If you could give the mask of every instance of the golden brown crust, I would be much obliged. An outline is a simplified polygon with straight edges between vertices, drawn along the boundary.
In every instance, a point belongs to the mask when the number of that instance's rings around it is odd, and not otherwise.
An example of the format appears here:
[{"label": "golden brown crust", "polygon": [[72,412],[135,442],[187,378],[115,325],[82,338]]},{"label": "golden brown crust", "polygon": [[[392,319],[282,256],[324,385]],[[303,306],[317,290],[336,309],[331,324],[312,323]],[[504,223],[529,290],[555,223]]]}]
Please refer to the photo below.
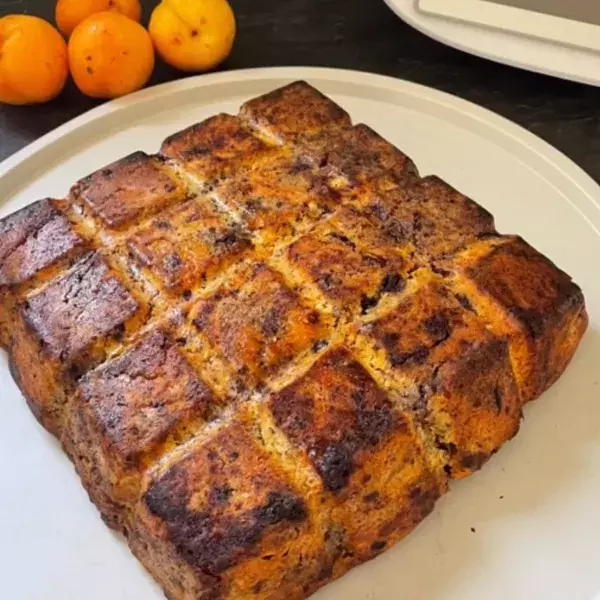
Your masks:
[{"label": "golden brown crust", "polygon": [[337,193],[325,185],[325,179],[313,168],[299,157],[285,150],[279,149],[260,155],[249,168],[240,170],[215,188],[215,194],[246,226],[262,244],[269,246],[278,243],[308,227],[333,208],[339,202]]},{"label": "golden brown crust", "polygon": [[143,311],[138,301],[120,282],[117,276],[98,253],[92,253],[82,258],[67,274],[51,283],[16,306],[15,327],[16,331],[11,349],[11,365],[27,400],[36,407],[36,413],[44,425],[54,432],[61,432],[64,405],[77,377],[89,368],[105,359],[110,341],[117,342],[130,330],[135,330]]},{"label": "golden brown crust", "polygon": [[[115,505],[123,507],[122,511],[132,509],[138,498],[141,479],[148,465],[153,463],[163,454],[193,435],[204,422],[217,412],[219,402],[194,371],[166,332],[157,329],[144,336],[131,350],[86,375],[79,384],[70,409],[70,418],[65,435],[70,454],[88,489],[93,493],[99,489],[111,504],[113,514]],[[114,521],[114,516],[106,520]]]},{"label": "golden brown crust", "polygon": [[176,178],[163,168],[160,160],[156,157],[149,156],[142,152],[136,152],[95,172],[78,182],[72,191],[73,198],[109,229],[120,229],[146,216],[154,214],[163,208],[186,197],[186,192]]},{"label": "golden brown crust", "polygon": [[[209,440],[194,447],[182,458],[150,479],[139,510],[134,537],[146,538],[148,530],[156,532],[152,544],[168,548],[197,575],[194,590],[182,589],[180,597],[201,598],[254,598],[263,599],[299,589],[316,578],[325,555],[323,535],[309,513],[305,502],[288,482],[277,462],[261,447],[260,442],[242,424],[234,423],[223,428]],[[170,562],[154,565],[161,580],[168,579]]]},{"label": "golden brown crust", "polygon": [[327,338],[329,333],[325,319],[319,312],[306,305],[285,283],[281,276],[263,265],[257,265],[251,270],[251,274],[238,283],[234,281],[231,287],[219,291],[212,297],[197,304],[192,311],[193,323],[197,330],[220,355],[232,366],[240,380],[241,387],[246,389],[261,385],[268,376],[272,375],[300,354],[309,350],[320,341]]},{"label": "golden brown crust", "polygon": [[127,534],[130,547],[172,600],[299,600],[397,542],[431,512],[450,479],[470,475],[517,432],[523,403],[537,396],[563,373],[588,325],[583,295],[570,278],[519,238],[499,236],[488,211],[436,177],[420,178],[413,161],[365,125],[352,126],[348,113],[303,81],[246,102],[238,116],[220,114],[165,139],[158,156],[135,153],[79,181],[66,200],[43,200],[0,221],[0,343],[8,348],[10,370],[39,421],[60,440],[107,525]]},{"label": "golden brown crust", "polygon": [[417,273],[394,310],[384,317],[363,326],[357,343],[375,371],[379,371],[385,384],[399,399],[400,403],[416,413],[418,418],[432,434],[435,444],[447,454],[448,472],[455,478],[463,477],[480,468],[493,452],[517,433],[521,412],[521,403],[509,359],[506,341],[492,336],[474,313],[461,305],[459,301],[440,281],[425,274]]},{"label": "golden brown crust", "polygon": [[318,91],[304,82],[299,81],[249,101],[242,106],[240,116],[259,131],[280,141],[292,141],[299,137],[313,135],[340,128],[349,127],[351,123],[349,115],[339,106]]},{"label": "golden brown crust", "polygon": [[306,140],[300,147],[300,152],[310,158],[330,180],[335,189],[351,191],[357,194],[361,191],[384,192],[414,183],[418,178],[418,171],[412,160],[366,125],[360,124],[351,128],[335,130]]},{"label": "golden brown crust", "polygon": [[11,340],[12,316],[15,303],[31,288],[42,283],[45,277],[54,269],[66,266],[89,248],[88,242],[64,212],[65,204],[55,200],[45,199],[34,203],[0,221],[0,345],[8,346]]},{"label": "golden brown crust", "polygon": [[237,171],[242,167],[252,163],[262,154],[270,152],[270,147],[252,134],[239,118],[225,114],[220,114],[188,128],[167,138],[162,144],[161,153],[164,157],[174,159],[181,165],[186,173],[200,183],[213,183]]},{"label": "golden brown crust", "polygon": [[170,293],[186,294],[242,257],[251,247],[251,242],[242,228],[217,211],[208,198],[196,198],[185,202],[163,212],[146,226],[136,232],[128,241],[128,247],[141,266],[145,267],[158,281],[158,286]]},{"label": "golden brown crust", "polygon": [[433,508],[435,501],[445,489],[445,481],[429,468],[409,414],[399,412],[362,366],[346,349],[336,348],[323,355],[304,376],[271,398],[268,404],[275,422],[294,446],[301,447],[303,458],[312,465],[321,480],[324,493],[323,504],[331,509],[331,528],[344,542],[344,560],[350,563],[363,561],[378,554],[414,528]]},{"label": "golden brown crust", "polygon": [[286,257],[299,282],[314,287],[334,306],[339,310],[365,314],[377,305],[383,295],[387,293],[397,293],[404,288],[406,275],[411,264],[402,254],[388,246],[373,244],[375,234],[364,227],[359,228],[355,220],[341,219],[339,212],[330,223],[299,239],[287,248]]},{"label": "golden brown crust", "polygon": [[437,260],[453,254],[473,242],[496,234],[493,216],[483,208],[435,176],[429,176],[380,195],[369,193],[356,195],[352,202],[357,208],[399,246],[409,246],[415,249],[416,256],[424,266],[435,266]]},{"label": "golden brown crust", "polygon": [[568,364],[587,326],[588,320],[581,289],[549,260],[519,238],[508,237],[479,244],[462,254],[457,261],[456,288],[461,290],[494,331],[509,338],[513,365],[524,403],[534,399],[559,378]]}]

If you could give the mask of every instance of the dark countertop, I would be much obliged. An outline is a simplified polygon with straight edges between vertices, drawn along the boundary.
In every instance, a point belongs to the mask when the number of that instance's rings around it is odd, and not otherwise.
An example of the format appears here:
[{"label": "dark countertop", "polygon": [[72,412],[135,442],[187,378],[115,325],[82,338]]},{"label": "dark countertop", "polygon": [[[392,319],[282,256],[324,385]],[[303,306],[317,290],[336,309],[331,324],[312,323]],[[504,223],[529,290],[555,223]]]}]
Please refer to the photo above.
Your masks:
[{"label": "dark countertop", "polygon": [[[520,124],[546,140],[570,157],[600,182],[600,89],[563,81],[499,65],[452,49],[430,39],[399,20],[381,0],[231,0],[238,22],[238,35],[233,53],[221,69],[236,69],[261,66],[290,65],[339,67],[381,73],[431,86],[467,99],[490,109]],[[0,105],[0,160],[59,125],[96,105],[96,101],[86,98],[70,84],[58,99],[46,105],[31,107],[15,107]],[[53,20],[54,0],[0,0],[0,16],[17,12],[26,12]],[[185,76],[159,62],[151,82],[158,83]],[[146,11],[145,19],[158,0],[142,0]]]}]

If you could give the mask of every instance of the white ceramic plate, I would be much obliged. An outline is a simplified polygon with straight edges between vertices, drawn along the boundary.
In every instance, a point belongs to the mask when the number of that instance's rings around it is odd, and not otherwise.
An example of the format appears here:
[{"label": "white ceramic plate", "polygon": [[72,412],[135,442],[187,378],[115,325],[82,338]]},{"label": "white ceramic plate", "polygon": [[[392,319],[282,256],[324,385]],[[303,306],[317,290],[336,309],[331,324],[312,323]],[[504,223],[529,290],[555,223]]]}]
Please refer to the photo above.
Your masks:
[{"label": "white ceramic plate", "polygon": [[[492,27],[477,23],[476,13],[481,11],[474,11],[468,19],[462,20],[429,14],[418,9],[416,0],[384,0],[398,16],[423,33],[436,40],[463,51],[516,67],[596,86],[600,86],[600,53],[581,47],[565,45],[565,38],[570,38],[560,27],[542,28],[547,32],[554,32],[555,41],[550,41],[535,37],[523,35],[523,26],[534,19],[537,24],[533,30],[541,29],[539,21],[544,15],[533,16],[529,14],[525,16],[522,23],[511,30],[510,25],[511,20],[501,19],[495,15]],[[597,47],[597,42],[589,37],[590,44],[580,41],[583,46]],[[455,8],[447,7],[448,13],[456,12]],[[575,4],[584,2],[589,0],[575,0]],[[502,13],[516,9],[503,9]],[[590,26],[586,26],[583,30],[588,31]],[[575,26],[577,31],[582,26]],[[462,5],[468,0],[462,0]],[[498,12],[498,6],[493,12]],[[472,19],[476,22],[467,22]]]},{"label": "white ceramic plate", "polygon": [[[441,500],[432,516],[395,548],[318,593],[319,600],[505,600],[590,600],[600,588],[600,307],[600,189],[581,170],[555,150],[522,129],[482,109],[442,93],[394,79],[354,72],[306,68],[276,68],[208,75],[160,86],[103,106],[63,126],[0,165],[1,217],[43,195],[62,196],[76,179],[133,150],[155,151],[163,138],[178,129],[220,111],[236,111],[241,101],[296,79],[306,79],[344,106],[358,123],[363,120],[413,157],[423,174],[435,172],[494,212],[500,231],[519,233],[568,271],[584,287],[592,325],[567,373],[542,399],[528,407],[520,435],[493,458],[482,472],[452,486],[454,491]],[[59,447],[37,424],[10,377],[4,353],[0,357],[0,541],[1,597],[13,600],[158,600],[162,594],[133,558],[124,543],[104,526]]]}]

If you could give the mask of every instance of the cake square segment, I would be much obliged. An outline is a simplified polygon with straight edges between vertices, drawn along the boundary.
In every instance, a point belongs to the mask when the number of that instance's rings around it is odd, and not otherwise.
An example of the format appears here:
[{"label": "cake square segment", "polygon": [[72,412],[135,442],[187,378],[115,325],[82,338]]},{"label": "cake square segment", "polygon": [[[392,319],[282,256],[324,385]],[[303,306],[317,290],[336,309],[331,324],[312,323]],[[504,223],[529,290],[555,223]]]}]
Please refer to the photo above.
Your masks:
[{"label": "cake square segment", "polygon": [[323,173],[327,176],[332,187],[349,192],[368,190],[373,193],[383,192],[414,183],[418,178],[417,168],[411,159],[366,125],[360,124],[353,127],[326,132],[322,135],[312,137],[300,144],[300,153],[310,158],[312,162],[320,167]]},{"label": "cake square segment", "polygon": [[74,260],[89,248],[88,242],[60,208],[65,204],[51,199],[44,199],[26,207],[0,221],[0,345],[6,346],[10,343],[14,306],[27,290],[40,285],[47,279],[56,273],[56,269]]},{"label": "cake square segment", "polygon": [[330,331],[325,317],[309,306],[285,284],[282,276],[263,265],[254,265],[247,271],[242,273],[210,298],[200,301],[192,310],[191,317],[194,325],[207,342],[220,353],[237,374],[243,389],[252,390],[304,352],[310,351],[315,344],[328,338]]},{"label": "cake square segment", "polygon": [[456,288],[468,297],[469,301],[487,322],[492,330],[509,338],[513,366],[524,403],[536,398],[561,375],[571,358],[587,326],[588,321],[582,292],[569,276],[520,238],[506,237],[476,244],[457,258],[456,265]]},{"label": "cake square segment", "polygon": [[148,155],[142,152],[136,152],[99,170],[79,181],[72,191],[72,196],[91,216],[100,220],[101,224],[111,230],[122,229],[141,219],[152,215],[169,205],[184,199],[187,193],[183,186],[171,172],[163,167],[162,162],[158,157]]},{"label": "cake square segment", "polygon": [[416,257],[424,266],[429,266],[443,258],[452,255],[466,246],[482,238],[496,235],[493,216],[483,208],[435,176],[428,176],[409,185],[381,194],[366,193],[357,195],[352,201],[354,206],[400,245],[410,244],[416,250]]},{"label": "cake square segment", "polygon": [[175,160],[186,174],[190,176],[199,184],[212,184],[234,173],[241,168],[250,165],[264,154],[275,152],[274,148],[252,134],[239,118],[228,114],[220,114],[185,129],[165,139],[161,148],[162,156]]},{"label": "cake square segment", "polygon": [[134,233],[128,240],[128,246],[139,264],[147,268],[160,281],[159,285],[169,292],[185,293],[210,279],[244,255],[252,247],[248,237],[239,225],[233,222],[225,215],[216,210],[209,198],[195,198],[175,206],[163,212],[146,226]]},{"label": "cake square segment", "polygon": [[221,403],[193,370],[168,333],[160,329],[154,329],[122,355],[87,374],[79,383],[71,408],[63,441],[86,487],[108,523],[119,529],[128,525],[127,514],[138,500],[142,476],[149,465],[197,432],[201,425],[216,414]]},{"label": "cake square segment", "polygon": [[405,277],[412,264],[401,253],[391,247],[371,246],[364,230],[358,231],[352,228],[353,223],[334,218],[329,223],[298,239],[286,250],[286,258],[299,283],[315,286],[318,290],[336,309],[352,313],[366,313],[376,305],[384,293],[393,293],[402,290]]},{"label": "cake square segment", "polygon": [[409,415],[399,412],[362,366],[343,348],[336,348],[327,352],[299,379],[270,398],[269,408],[277,425],[295,446],[301,449],[304,459],[310,463],[320,477],[325,495],[324,506],[330,507],[334,528],[345,542],[347,556],[362,561],[377,554],[414,528],[431,511],[436,500],[445,488],[444,478],[435,472],[427,461]]},{"label": "cake square segment", "polygon": [[13,371],[24,394],[41,422],[53,432],[61,432],[63,409],[75,379],[88,369],[104,359],[110,347],[119,341],[123,336],[136,330],[146,316],[147,308],[124,286],[99,253],[93,253],[84,257],[67,273],[27,299],[17,307],[18,313],[11,358]]},{"label": "cake square segment", "polygon": [[148,557],[151,566],[167,590],[173,589],[167,568],[173,560],[152,561],[150,557],[168,554],[183,565],[181,570],[188,574],[179,593],[182,597],[206,598],[251,598],[266,599],[291,595],[296,598],[305,586],[310,586],[316,579],[326,558],[323,530],[310,513],[305,502],[290,484],[281,468],[245,425],[235,420],[192,448],[181,458],[151,477],[141,503],[133,537],[134,549]]},{"label": "cake square segment", "polygon": [[292,152],[285,149],[277,149],[276,151],[265,153],[248,167],[237,171],[215,188],[215,195],[224,204],[251,230],[262,244],[269,245],[282,242],[287,238],[307,228],[325,214],[331,211],[339,202],[337,194],[326,186],[324,178],[313,168]]},{"label": "cake square segment", "polygon": [[396,308],[385,316],[360,326],[357,346],[374,371],[380,373],[383,384],[391,391],[399,404],[414,413],[418,421],[432,434],[434,443],[446,454],[447,469],[453,478],[461,478],[480,468],[486,460],[517,432],[521,415],[521,403],[509,358],[506,340],[493,336],[475,314],[463,306],[439,280],[420,270],[409,283]]},{"label": "cake square segment", "polygon": [[240,110],[240,116],[259,132],[280,142],[292,142],[300,138],[351,126],[350,117],[342,108],[320,92],[305,82],[299,81],[286,86],[246,102]]}]

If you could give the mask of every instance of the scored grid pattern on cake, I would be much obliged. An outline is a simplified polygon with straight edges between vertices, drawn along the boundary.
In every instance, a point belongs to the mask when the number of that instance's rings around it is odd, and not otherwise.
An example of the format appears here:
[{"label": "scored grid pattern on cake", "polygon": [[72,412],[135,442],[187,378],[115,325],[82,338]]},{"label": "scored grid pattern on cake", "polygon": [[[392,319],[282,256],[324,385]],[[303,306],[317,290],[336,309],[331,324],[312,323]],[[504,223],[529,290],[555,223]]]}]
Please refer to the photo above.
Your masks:
[{"label": "scored grid pattern on cake", "polygon": [[[467,246],[493,248],[520,242],[496,235],[490,215],[434,178],[420,179],[411,161],[363,126],[352,127],[344,112],[300,83],[271,98],[300,97],[291,129],[272,127],[277,111],[263,119],[258,105],[247,104],[240,117],[220,116],[166,140],[161,158],[136,154],[85,179],[74,188],[69,202],[60,205],[83,239],[72,255],[95,248],[114,274],[115,283],[102,271],[98,277],[111,291],[123,288],[121,302],[130,306],[124,315],[105,310],[116,326],[91,339],[92,351],[69,338],[68,375],[78,378],[95,368],[78,386],[79,399],[90,402],[104,393],[102,376],[131,377],[127,354],[152,363],[154,348],[162,348],[160,370],[181,379],[179,414],[167,415],[159,435],[117,404],[99,418],[125,439],[123,451],[141,450],[123,457],[123,465],[140,460],[143,471],[160,458],[176,462],[186,447],[208,435],[205,424],[224,414],[235,430],[238,421],[259,429],[262,447],[280,469],[282,448],[297,459],[304,450],[311,459],[281,478],[306,497],[319,479],[334,496],[346,487],[361,453],[376,452],[389,441],[406,435],[418,454],[410,460],[423,463],[422,484],[410,483],[417,511],[384,535],[373,535],[365,547],[350,534],[348,556],[331,558],[322,547],[312,558],[330,565],[327,575],[306,574],[303,594],[382,550],[426,515],[445,486],[444,463],[449,474],[460,477],[479,467],[518,427],[520,400],[511,374],[506,373],[506,343],[488,330],[489,320],[476,315],[460,276],[450,276],[454,258]],[[474,378],[493,392],[499,439],[477,439],[466,448],[481,446],[481,452],[464,451],[439,423],[431,423],[423,400],[438,386],[452,388],[465,377],[445,367],[449,357],[475,345],[487,348],[468,368],[493,373],[492,381]],[[355,379],[355,388],[371,399],[363,406],[338,408],[341,420],[346,412],[370,419],[364,425],[351,419],[343,450],[319,447],[319,436],[309,443],[294,429],[299,414],[286,415],[286,405],[276,400],[301,385],[313,371],[328,381],[339,371]],[[105,497],[102,484],[90,493],[111,525],[130,529],[128,507],[130,489],[116,489]],[[81,473],[95,451],[90,447],[78,458],[82,438],[69,439],[69,432],[88,432],[75,400],[64,442]],[[397,331],[411,331],[405,322],[386,324],[400,308],[410,315],[410,299],[418,297],[418,311],[430,301],[434,308],[407,343]],[[439,214],[438,231],[428,231],[430,223],[409,213],[438,196],[445,198],[448,214]],[[284,522],[301,521],[304,509],[288,499],[286,486],[274,493]],[[319,525],[337,531],[346,516],[344,502],[327,504],[332,522]],[[101,190],[123,168],[134,183],[130,189]],[[24,308],[31,313],[22,331],[37,318],[48,318],[32,294]],[[214,565],[206,556],[203,570],[221,572],[236,563],[231,556]],[[39,297],[57,285],[52,259]],[[267,584],[253,583],[253,597],[268,597]],[[133,435],[119,431],[119,418],[130,419]],[[266,201],[276,199],[276,215],[261,210]],[[279,327],[292,332],[294,340],[278,340]],[[442,398],[437,400],[441,414],[453,414]],[[85,307],[77,307],[76,320],[85,322]],[[64,265],[72,259],[70,251],[56,258]],[[116,436],[106,452],[121,451]],[[97,257],[84,258],[95,273]],[[239,330],[222,331],[220,319]],[[426,458],[418,456],[423,443],[428,447]],[[147,202],[138,192],[146,184]],[[412,429],[412,418],[418,422],[419,434]],[[390,222],[401,229],[385,231]],[[96,351],[97,336],[105,346]],[[323,428],[325,440],[333,425]],[[262,331],[251,331],[258,320]],[[391,240],[411,240],[399,246]],[[206,249],[197,243],[201,233]],[[146,556],[139,544],[135,553]],[[443,304],[443,317],[435,309]]]}]

